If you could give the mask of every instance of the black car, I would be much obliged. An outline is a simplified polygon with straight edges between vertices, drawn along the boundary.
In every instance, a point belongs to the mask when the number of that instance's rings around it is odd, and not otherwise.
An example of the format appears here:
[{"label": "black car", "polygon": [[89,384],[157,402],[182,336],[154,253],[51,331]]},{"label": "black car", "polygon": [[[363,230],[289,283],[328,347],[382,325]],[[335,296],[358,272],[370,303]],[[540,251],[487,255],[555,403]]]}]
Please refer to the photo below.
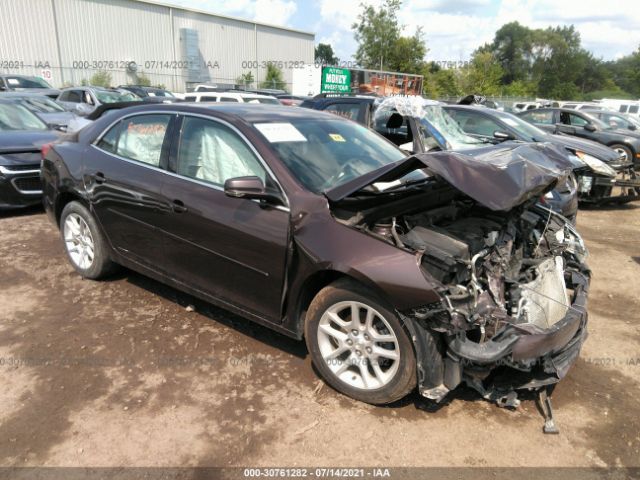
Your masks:
[{"label": "black car", "polygon": [[59,104],[49,97],[39,94],[20,92],[13,92],[0,94],[0,99],[10,99],[19,101],[24,106],[41,119],[52,128],[64,131],[69,123],[77,116],[73,113],[66,110]]},{"label": "black car", "polygon": [[580,236],[565,218],[536,204],[537,198],[572,171],[565,155],[540,144],[501,146],[480,160],[453,151],[407,156],[384,137],[351,121],[320,112],[282,106],[221,103],[212,105],[182,103],[138,106],[115,111],[51,147],[42,162],[45,211],[61,231],[61,239],[73,267],[85,278],[101,278],[119,263],[297,339],[305,339],[314,365],[330,385],[347,395],[376,405],[396,401],[417,388],[422,396],[438,401],[464,382],[501,406],[517,407],[516,389],[539,390],[562,379],[578,356],[586,334],[589,273],[584,261],[587,254]]},{"label": "black car", "polygon": [[355,121],[368,127],[371,125],[372,114],[376,97],[370,96],[341,96],[329,94],[321,94],[309,99],[303,101],[299,106],[303,108],[307,108],[324,111]]},{"label": "black car", "polygon": [[[393,142],[408,153],[414,153],[438,151],[453,151],[473,155],[483,155],[493,150],[499,150],[495,143],[484,139],[476,138],[466,134],[449,114],[444,104],[420,98],[389,97],[376,103],[371,127]],[[574,176],[570,175],[564,182],[545,194],[540,200],[549,207],[575,222],[578,210],[577,187]]]},{"label": "black car", "polygon": [[4,74],[0,73],[0,92],[28,92],[41,94],[56,100],[61,91],[54,88],[43,79],[39,77],[13,74]]},{"label": "black car", "polygon": [[41,151],[43,147],[57,139],[57,134],[49,129],[45,123],[18,102],[9,100],[0,100],[0,208],[5,209],[41,204],[42,189],[40,174]]},{"label": "black car", "polygon": [[632,115],[613,111],[605,109],[601,109],[595,110],[590,107],[582,110],[584,112],[602,121],[607,124],[612,128],[617,129],[636,131],[640,130],[640,119]]},{"label": "black car", "polygon": [[470,135],[496,143],[511,140],[530,142],[545,142],[555,144],[580,158],[581,162],[574,171],[578,180],[578,192],[580,201],[585,203],[600,204],[615,202],[621,203],[640,199],[640,180],[637,179],[631,162],[626,160],[625,156],[610,148],[589,140],[571,136],[550,134],[525,121],[518,116],[509,113],[496,111],[488,108],[457,105],[447,105],[443,107],[457,122],[464,131]]},{"label": "black car", "polygon": [[138,85],[121,85],[117,88],[127,90],[135,94],[141,98],[159,98],[162,100],[176,100],[177,98],[172,93],[167,90],[161,88],[148,86]]},{"label": "black car", "polygon": [[640,165],[640,134],[627,130],[611,128],[608,124],[583,111],[563,108],[540,108],[534,110],[518,113],[519,117],[551,133],[575,136],[595,141],[616,150],[628,160],[633,162],[637,169]]}]

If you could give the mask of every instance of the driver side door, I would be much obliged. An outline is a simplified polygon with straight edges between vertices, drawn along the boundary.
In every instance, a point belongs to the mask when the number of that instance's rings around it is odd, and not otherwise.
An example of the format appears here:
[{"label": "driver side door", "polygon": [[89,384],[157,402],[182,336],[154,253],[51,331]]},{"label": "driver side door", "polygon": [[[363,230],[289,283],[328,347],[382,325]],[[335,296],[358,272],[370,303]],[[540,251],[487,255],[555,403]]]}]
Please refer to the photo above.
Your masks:
[{"label": "driver side door", "polygon": [[162,196],[170,202],[171,210],[161,226],[165,233],[165,261],[174,279],[203,294],[224,303],[229,304],[274,323],[281,322],[281,303],[285,278],[286,257],[289,235],[289,209],[282,205],[272,205],[249,199],[228,197],[224,192],[224,184],[227,179],[245,176],[259,176],[268,188],[278,189],[277,183],[263,161],[244,136],[231,125],[210,117],[185,115],[176,131],[180,134],[173,141],[169,163],[169,171],[162,188]]}]

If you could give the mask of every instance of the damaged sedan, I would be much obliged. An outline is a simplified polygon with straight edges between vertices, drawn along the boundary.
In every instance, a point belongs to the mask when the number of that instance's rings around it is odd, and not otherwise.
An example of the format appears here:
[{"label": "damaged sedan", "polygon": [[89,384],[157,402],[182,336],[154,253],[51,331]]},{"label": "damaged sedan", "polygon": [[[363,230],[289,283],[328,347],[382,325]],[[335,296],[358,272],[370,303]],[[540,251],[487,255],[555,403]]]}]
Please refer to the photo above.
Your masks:
[{"label": "damaged sedan", "polygon": [[566,156],[542,144],[500,146],[483,158],[451,152],[425,153],[408,157],[387,139],[356,123],[316,111],[273,106],[175,104],[138,106],[113,113],[49,148],[43,163],[45,208],[59,229],[71,264],[85,278],[104,278],[118,263],[297,339],[305,339],[312,361],[327,383],[344,394],[371,404],[392,403],[417,388],[422,396],[439,401],[462,383],[502,406],[516,406],[518,389],[538,390],[563,378],[578,355],[586,335],[588,275],[585,245],[568,220],[535,202],[566,179],[572,167]]}]

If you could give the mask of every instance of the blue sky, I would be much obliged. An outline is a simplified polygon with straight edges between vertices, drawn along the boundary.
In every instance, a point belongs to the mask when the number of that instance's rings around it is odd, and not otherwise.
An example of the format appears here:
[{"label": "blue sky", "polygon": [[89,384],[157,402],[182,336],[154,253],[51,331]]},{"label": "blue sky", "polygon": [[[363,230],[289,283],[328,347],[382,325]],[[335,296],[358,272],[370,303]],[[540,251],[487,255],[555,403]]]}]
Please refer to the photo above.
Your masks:
[{"label": "blue sky", "polygon": [[[533,28],[560,25],[574,24],[581,34],[583,45],[597,56],[607,60],[626,55],[637,49],[640,44],[640,7],[636,1],[615,0],[404,0],[399,16],[407,35],[412,35],[418,25],[422,26],[429,50],[427,60],[466,60],[476,47],[492,39],[496,30],[505,23],[516,20]],[[316,42],[331,43],[341,60],[351,60],[357,46],[350,28],[359,13],[361,0],[236,0],[223,2],[207,0],[165,0],[169,3],[312,32],[316,33]],[[363,0],[369,4],[379,5],[381,0]]]}]

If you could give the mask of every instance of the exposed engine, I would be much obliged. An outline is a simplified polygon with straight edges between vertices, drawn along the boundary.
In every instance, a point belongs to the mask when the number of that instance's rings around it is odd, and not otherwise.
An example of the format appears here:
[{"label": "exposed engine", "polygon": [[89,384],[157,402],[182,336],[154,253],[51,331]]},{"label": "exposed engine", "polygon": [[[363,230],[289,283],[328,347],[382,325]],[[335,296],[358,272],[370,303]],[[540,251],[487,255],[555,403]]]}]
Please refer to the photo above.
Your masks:
[{"label": "exposed engine", "polygon": [[464,330],[468,339],[478,343],[486,342],[499,333],[505,324],[532,325],[545,330],[564,317],[571,302],[565,281],[566,263],[580,261],[585,251],[580,237],[561,217],[541,208],[534,210],[516,209],[508,214],[493,212],[468,202],[461,201],[421,213],[396,217],[375,223],[371,228],[371,234],[384,238],[402,248],[408,248],[420,255],[423,268],[441,284],[440,292],[444,300],[443,305],[432,305],[414,313],[419,318],[432,320],[430,327],[440,331]]}]

